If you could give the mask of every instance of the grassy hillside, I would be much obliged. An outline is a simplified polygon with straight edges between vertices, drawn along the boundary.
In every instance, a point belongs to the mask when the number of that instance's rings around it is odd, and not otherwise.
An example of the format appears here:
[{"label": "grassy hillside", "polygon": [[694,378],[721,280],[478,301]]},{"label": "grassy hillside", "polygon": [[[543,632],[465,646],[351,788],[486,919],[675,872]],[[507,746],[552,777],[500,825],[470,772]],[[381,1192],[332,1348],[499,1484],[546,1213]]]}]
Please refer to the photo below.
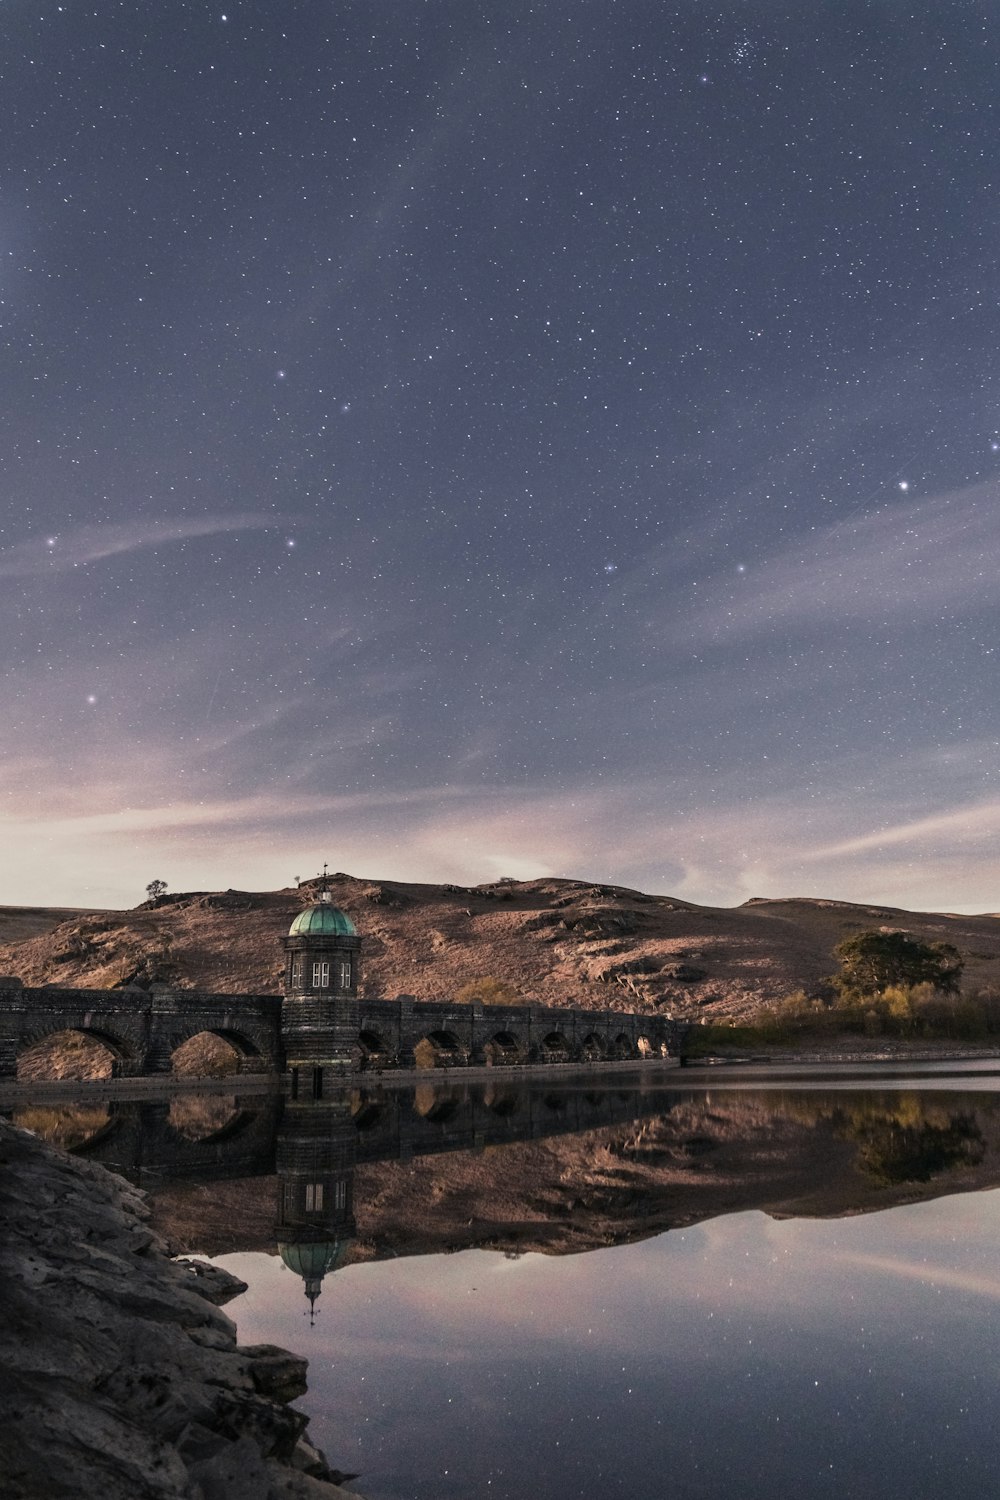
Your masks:
[{"label": "grassy hillside", "polygon": [[[753,1016],[762,1004],[800,989],[816,994],[836,965],[831,951],[841,939],[863,929],[882,926],[904,930],[921,941],[948,941],[963,953],[966,989],[1000,985],[1000,917],[919,913],[819,899],[753,900],[736,909],[711,908],[622,888],[557,878],[465,888],[359,879],[342,873],[332,878],[333,899],[349,913],[364,938],[363,985],[368,995],[443,998],[484,975],[500,979],[526,1000],[599,1009],[656,1010],[682,1018],[741,1020]],[[33,985],[106,987],[157,982],[224,992],[276,992],[280,987],[281,939],[298,909],[312,897],[315,881],[298,890],[257,893],[234,891],[171,895],[128,911],[70,912],[58,909],[0,908],[0,970]]]}]

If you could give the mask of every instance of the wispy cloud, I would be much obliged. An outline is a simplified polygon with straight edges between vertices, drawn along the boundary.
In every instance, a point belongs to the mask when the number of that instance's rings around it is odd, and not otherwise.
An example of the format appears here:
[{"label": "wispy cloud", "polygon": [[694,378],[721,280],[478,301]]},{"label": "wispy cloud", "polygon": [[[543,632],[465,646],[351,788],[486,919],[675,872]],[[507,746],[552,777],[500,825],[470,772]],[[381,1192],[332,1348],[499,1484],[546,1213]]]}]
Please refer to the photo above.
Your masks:
[{"label": "wispy cloud", "polygon": [[962,491],[885,507],[873,513],[856,515],[797,540],[758,566],[748,562],[743,573],[707,580],[700,604],[687,616],[686,638],[744,638],[787,625],[806,627],[907,616],[916,619],[939,618],[944,610],[960,615],[1000,599],[1000,576],[991,561],[1000,551],[1000,484],[993,482]]},{"label": "wispy cloud", "polygon": [[279,527],[283,521],[273,514],[238,513],[230,515],[187,517],[166,521],[143,521],[86,525],[66,532],[35,536],[0,551],[0,578],[28,577],[63,572],[95,563],[110,557],[201,537]]}]

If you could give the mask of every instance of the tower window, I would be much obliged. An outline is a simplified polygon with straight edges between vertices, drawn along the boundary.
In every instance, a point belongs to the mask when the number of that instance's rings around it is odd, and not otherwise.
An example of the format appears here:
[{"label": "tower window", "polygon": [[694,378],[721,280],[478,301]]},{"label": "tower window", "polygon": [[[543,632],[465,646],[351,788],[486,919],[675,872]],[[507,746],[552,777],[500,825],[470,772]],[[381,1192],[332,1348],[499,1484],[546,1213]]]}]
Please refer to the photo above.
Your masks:
[{"label": "tower window", "polygon": [[330,985],[330,964],[327,960],[320,962],[314,962],[312,968],[312,984],[313,988],[328,988]]},{"label": "tower window", "polygon": [[302,959],[300,955],[296,955],[292,957],[290,978],[292,986],[297,986],[301,985],[302,979]]},{"label": "tower window", "polygon": [[335,1184],[334,1191],[334,1210],[343,1211],[346,1205],[346,1183],[343,1181],[339,1181]]},{"label": "tower window", "polygon": [[352,965],[350,960],[346,960],[339,963],[339,986],[345,989],[349,989],[352,981]]},{"label": "tower window", "polygon": [[324,1195],[324,1188],[322,1183],[306,1184],[305,1189],[305,1209],[306,1213],[318,1212],[323,1209]]}]

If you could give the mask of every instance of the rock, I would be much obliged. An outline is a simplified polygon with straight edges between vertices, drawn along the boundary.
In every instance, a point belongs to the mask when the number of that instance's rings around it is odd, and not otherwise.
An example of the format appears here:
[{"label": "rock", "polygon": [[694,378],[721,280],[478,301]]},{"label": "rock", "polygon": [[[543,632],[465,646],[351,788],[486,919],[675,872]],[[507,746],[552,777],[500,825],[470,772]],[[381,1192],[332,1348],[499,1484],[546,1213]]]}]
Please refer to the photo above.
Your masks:
[{"label": "rock", "polygon": [[239,1347],[241,1352],[251,1363],[251,1377],[257,1391],[278,1401],[285,1402],[296,1399],[305,1393],[307,1386],[306,1374],[309,1361],[277,1346],[266,1344]]},{"label": "rock", "polygon": [[0,1470],[4,1500],[48,1500],[72,1494],[74,1500],[333,1500],[342,1493],[321,1454],[303,1441],[307,1418],[284,1403],[304,1389],[306,1360],[271,1345],[237,1348],[234,1324],[217,1306],[243,1284],[200,1261],[171,1261],[165,1245],[149,1231],[143,1197],[104,1169],[66,1156],[0,1121],[0,1224],[0,1275],[5,1293],[0,1326]]},{"label": "rock", "polygon": [[186,1268],[192,1276],[191,1289],[217,1306],[222,1306],[234,1297],[243,1293],[248,1289],[247,1284],[222,1268],[205,1262],[182,1257],[176,1260],[175,1264]]},{"label": "rock", "polygon": [[189,1472],[193,1481],[200,1487],[203,1500],[232,1500],[236,1495],[242,1500],[269,1500],[271,1485],[269,1472],[259,1450],[249,1437],[244,1437],[220,1447],[209,1457],[190,1466]]}]

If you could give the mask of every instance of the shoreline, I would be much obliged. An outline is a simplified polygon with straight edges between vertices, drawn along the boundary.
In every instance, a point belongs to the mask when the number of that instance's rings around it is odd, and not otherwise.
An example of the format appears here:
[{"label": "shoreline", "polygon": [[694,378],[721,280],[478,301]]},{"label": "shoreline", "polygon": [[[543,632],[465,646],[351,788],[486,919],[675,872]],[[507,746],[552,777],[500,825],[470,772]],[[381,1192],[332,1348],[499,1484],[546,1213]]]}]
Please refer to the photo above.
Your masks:
[{"label": "shoreline", "polygon": [[0,1264],[6,1306],[0,1332],[0,1462],[5,1500],[137,1500],[321,1500],[362,1500],[305,1437],[309,1419],[288,1404],[306,1391],[306,1359],[271,1345],[239,1346],[235,1325],[219,1306],[246,1288],[238,1279],[199,1261],[173,1260],[164,1241],[149,1228],[145,1195],[111,1172],[49,1146],[28,1132],[0,1120]]}]

